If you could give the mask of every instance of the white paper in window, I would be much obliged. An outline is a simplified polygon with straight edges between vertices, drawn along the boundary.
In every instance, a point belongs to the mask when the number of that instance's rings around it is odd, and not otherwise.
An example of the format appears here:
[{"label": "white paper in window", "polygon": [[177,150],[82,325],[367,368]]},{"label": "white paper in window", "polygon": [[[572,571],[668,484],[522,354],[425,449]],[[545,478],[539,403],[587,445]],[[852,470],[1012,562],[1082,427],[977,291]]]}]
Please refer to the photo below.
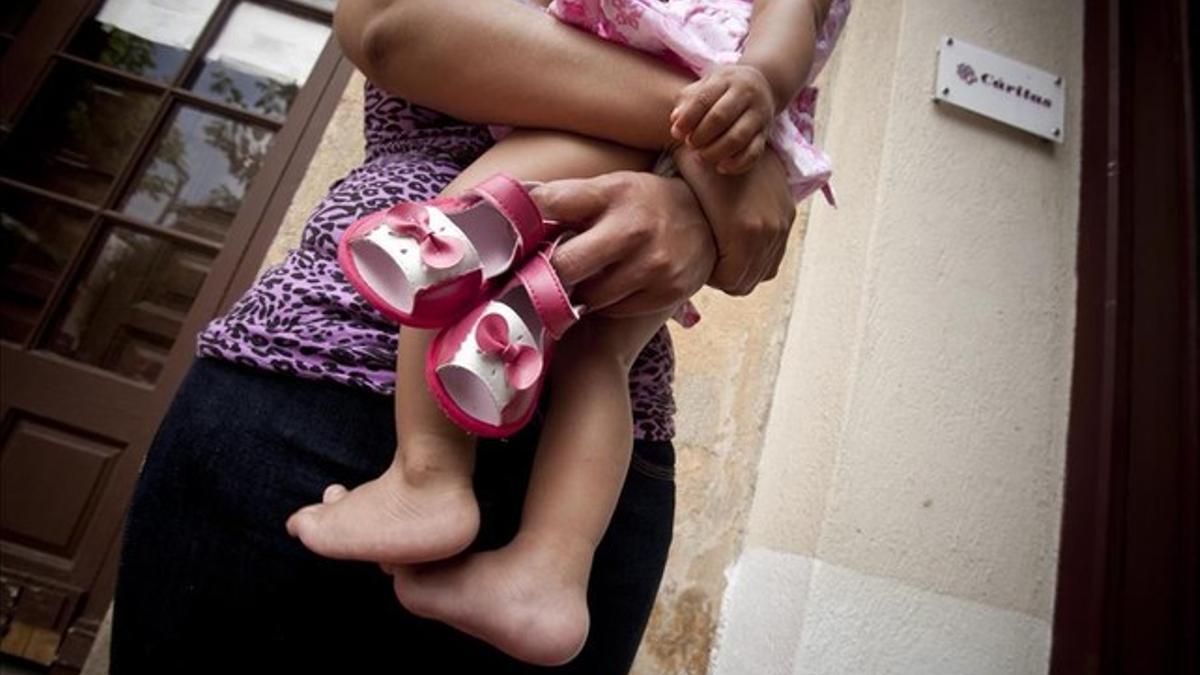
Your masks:
[{"label": "white paper in window", "polygon": [[220,0],[106,0],[95,19],[102,24],[115,27],[150,41],[179,49],[190,50],[197,40],[206,23]]},{"label": "white paper in window", "polygon": [[236,7],[224,29],[205,57],[211,61],[218,61],[243,72],[269,77],[284,84],[303,84],[332,32],[328,26],[254,4],[244,3]]},{"label": "white paper in window", "polygon": [[333,12],[336,8],[337,0],[296,0],[301,4],[308,5],[308,6]]}]

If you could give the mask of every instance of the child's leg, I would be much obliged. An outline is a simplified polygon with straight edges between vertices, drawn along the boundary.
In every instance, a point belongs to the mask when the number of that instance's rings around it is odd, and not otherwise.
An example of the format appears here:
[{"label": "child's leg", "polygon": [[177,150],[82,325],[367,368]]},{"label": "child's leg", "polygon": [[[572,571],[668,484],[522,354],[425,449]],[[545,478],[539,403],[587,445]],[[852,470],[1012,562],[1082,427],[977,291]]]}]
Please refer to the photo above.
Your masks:
[{"label": "child's leg", "polygon": [[514,541],[502,549],[474,554],[458,561],[424,567],[390,568],[396,576],[395,592],[409,610],[447,623],[488,642],[518,659],[542,665],[556,665],[572,659],[583,646],[589,625],[586,595],[593,554],[607,527],[624,482],[632,448],[632,425],[627,376],[633,360],[670,314],[619,320],[588,319],[569,330],[554,357],[550,407],[540,440],[524,508],[521,529]]},{"label": "child's leg", "polygon": [[467,546],[476,535],[479,518],[472,487],[474,460],[474,440],[451,423],[442,413],[427,392],[422,368],[429,331],[401,329],[397,357],[395,419],[398,445],[392,463],[382,475],[347,492],[340,484],[327,487],[322,504],[305,507],[289,518],[286,528],[310,549],[324,556],[341,559],[427,561],[450,557]]},{"label": "child's leg", "polygon": [[[305,507],[289,518],[286,528],[312,550],[327,557],[376,561],[417,562],[447,558],[466,548],[476,535],[480,518],[470,482],[474,463],[474,439],[449,421],[429,395],[424,377],[424,356],[434,332],[406,328],[400,331],[396,378],[396,422],[398,445],[394,460],[383,475],[348,492],[338,484],[328,487],[323,503]],[[583,177],[622,169],[645,168],[647,156],[637,151],[559,132],[516,131],[492,148],[459,175],[441,194],[458,194],[500,170],[523,179],[541,181],[567,177]]]}]

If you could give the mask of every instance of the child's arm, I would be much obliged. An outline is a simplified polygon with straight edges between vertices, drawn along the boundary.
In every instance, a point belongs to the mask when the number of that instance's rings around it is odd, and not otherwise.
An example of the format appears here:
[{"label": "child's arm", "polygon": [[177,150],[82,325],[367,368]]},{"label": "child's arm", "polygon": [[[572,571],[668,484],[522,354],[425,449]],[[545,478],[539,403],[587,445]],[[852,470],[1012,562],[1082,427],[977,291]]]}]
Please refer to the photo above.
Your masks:
[{"label": "child's arm", "polygon": [[750,29],[742,56],[738,63],[716,68],[699,81],[685,88],[671,116],[672,136],[698,150],[701,158],[715,166],[720,173],[743,173],[755,163],[766,147],[766,131],[771,122],[807,84],[817,37],[832,0],[757,0],[754,5]]},{"label": "child's arm", "polygon": [[822,25],[829,11],[831,0],[756,0],[752,16],[750,31],[740,63],[757,68],[765,77],[770,85],[775,101],[775,113],[779,112],[807,85],[814,55],[814,48]]},{"label": "child's arm", "polygon": [[346,54],[368,78],[388,92],[467,121],[567,131],[656,151],[670,144],[668,117],[678,92],[695,77],[646,54],[599,39],[514,0],[341,0],[335,14],[334,29]]}]

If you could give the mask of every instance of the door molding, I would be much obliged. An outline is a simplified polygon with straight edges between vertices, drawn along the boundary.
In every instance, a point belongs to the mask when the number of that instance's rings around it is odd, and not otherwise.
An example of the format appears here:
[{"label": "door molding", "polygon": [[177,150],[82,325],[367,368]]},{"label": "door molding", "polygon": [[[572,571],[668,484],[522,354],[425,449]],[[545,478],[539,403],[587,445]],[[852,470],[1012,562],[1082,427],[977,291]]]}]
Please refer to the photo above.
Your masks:
[{"label": "door molding", "polygon": [[1200,672],[1197,641],[1200,519],[1200,429],[1197,312],[1196,153],[1193,56],[1189,54],[1188,11],[1185,0],[1145,3],[1087,0],[1085,24],[1084,130],[1079,221],[1077,321],[1051,671],[1056,675],[1107,673],[1152,673],[1164,675]]}]

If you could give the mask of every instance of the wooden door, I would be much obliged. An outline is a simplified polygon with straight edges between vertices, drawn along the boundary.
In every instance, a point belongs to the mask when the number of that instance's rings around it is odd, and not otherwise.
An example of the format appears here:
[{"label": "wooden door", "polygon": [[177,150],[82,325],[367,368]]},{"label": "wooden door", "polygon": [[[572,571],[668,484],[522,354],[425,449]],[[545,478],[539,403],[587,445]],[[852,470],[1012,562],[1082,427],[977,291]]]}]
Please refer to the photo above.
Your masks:
[{"label": "wooden door", "polygon": [[1200,671],[1200,310],[1197,159],[1200,155],[1197,105],[1200,101],[1197,4],[1184,1],[1087,0],[1085,21],[1083,150],[1080,200],[1076,336],[1051,663],[1051,675],[1192,675]]},{"label": "wooden door", "polygon": [[120,528],[146,448],[194,351],[194,336],[257,266],[261,255],[329,113],[350,69],[329,38],[333,0],[4,0],[0,12],[0,319],[0,652],[44,664],[80,666],[111,597]]}]

